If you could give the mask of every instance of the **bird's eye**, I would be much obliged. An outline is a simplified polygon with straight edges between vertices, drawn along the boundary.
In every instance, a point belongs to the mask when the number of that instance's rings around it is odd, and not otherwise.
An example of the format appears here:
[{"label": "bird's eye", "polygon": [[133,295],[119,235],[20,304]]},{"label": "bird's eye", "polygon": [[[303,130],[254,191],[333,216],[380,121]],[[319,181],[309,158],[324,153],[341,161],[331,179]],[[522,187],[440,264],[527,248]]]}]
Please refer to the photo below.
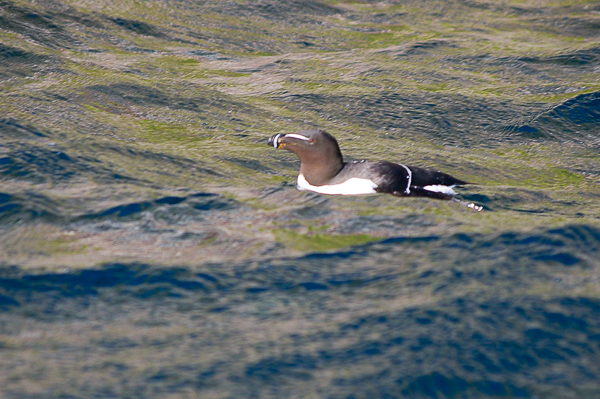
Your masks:
[{"label": "bird's eye", "polygon": [[314,144],[315,140],[314,138],[310,138],[309,142],[310,144]]}]

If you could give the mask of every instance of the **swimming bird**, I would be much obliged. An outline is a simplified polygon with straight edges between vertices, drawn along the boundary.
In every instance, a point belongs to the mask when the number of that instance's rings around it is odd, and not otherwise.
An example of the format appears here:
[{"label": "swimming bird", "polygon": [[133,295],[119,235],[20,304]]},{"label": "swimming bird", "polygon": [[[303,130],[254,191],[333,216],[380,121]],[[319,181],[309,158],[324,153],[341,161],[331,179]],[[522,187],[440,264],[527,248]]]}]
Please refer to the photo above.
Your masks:
[{"label": "swimming bird", "polygon": [[[401,197],[425,197],[448,200],[453,198],[456,194],[453,188],[459,185],[470,184],[465,181],[461,180],[439,171],[384,161],[370,162],[363,161],[357,162],[344,162],[337,140],[330,134],[322,130],[312,129],[290,134],[275,134],[267,142],[275,148],[282,148],[290,151],[297,155],[301,162],[300,170],[297,182],[297,189],[332,195],[359,195],[381,193],[387,193]],[[476,205],[469,203],[469,207],[478,210]]]}]

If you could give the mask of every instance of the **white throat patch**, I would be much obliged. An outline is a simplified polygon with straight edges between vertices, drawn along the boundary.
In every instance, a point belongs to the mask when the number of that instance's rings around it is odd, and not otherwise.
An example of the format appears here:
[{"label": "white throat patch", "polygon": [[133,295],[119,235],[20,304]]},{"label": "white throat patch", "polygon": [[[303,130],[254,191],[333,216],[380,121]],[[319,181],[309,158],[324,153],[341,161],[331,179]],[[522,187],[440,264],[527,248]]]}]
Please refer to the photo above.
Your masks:
[{"label": "white throat patch", "polygon": [[321,194],[338,195],[357,195],[374,194],[376,193],[375,188],[377,188],[377,184],[373,183],[370,179],[352,178],[339,184],[318,186],[314,186],[309,183],[302,174],[299,174],[297,182],[297,188],[304,191],[304,190],[316,192]]},{"label": "white throat patch", "polygon": [[299,139],[300,140],[306,141],[310,141],[310,138],[299,134],[288,134],[284,137]]}]

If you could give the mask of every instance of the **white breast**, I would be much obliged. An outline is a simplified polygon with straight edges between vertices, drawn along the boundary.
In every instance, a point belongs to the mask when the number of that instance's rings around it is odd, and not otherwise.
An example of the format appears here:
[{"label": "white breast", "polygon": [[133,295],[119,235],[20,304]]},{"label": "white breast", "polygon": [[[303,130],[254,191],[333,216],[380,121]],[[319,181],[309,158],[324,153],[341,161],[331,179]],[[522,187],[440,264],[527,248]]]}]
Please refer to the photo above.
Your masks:
[{"label": "white breast", "polygon": [[307,181],[301,173],[298,177],[297,186],[298,190],[306,190],[316,192],[321,194],[338,195],[352,195],[375,194],[376,192],[377,185],[368,179],[355,178],[351,178],[343,183],[332,185],[314,186],[307,182]]}]

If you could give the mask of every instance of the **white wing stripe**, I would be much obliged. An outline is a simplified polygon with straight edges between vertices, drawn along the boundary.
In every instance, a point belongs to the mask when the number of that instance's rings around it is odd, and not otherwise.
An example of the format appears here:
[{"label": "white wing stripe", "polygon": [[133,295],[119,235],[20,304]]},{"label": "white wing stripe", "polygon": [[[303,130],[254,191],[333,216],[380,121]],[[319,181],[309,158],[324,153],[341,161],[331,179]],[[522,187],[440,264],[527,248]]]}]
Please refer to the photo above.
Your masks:
[{"label": "white wing stripe", "polygon": [[449,195],[456,195],[456,192],[451,188],[454,186],[436,185],[427,185],[429,186],[424,186],[423,189],[424,189],[431,192],[437,192]]}]

